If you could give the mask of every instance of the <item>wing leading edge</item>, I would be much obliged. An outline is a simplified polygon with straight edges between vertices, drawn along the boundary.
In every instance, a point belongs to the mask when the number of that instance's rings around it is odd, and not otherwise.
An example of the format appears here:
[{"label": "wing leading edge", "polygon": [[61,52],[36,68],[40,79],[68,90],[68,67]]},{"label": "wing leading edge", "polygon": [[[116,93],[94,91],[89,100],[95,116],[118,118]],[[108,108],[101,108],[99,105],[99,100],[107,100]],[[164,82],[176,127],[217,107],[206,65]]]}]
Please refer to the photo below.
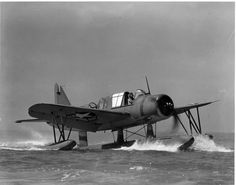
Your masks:
[{"label": "wing leading edge", "polygon": [[29,115],[38,119],[35,120],[46,120],[49,122],[53,122],[53,119],[60,123],[64,122],[63,123],[65,126],[93,132],[97,131],[99,127],[103,124],[111,124],[114,122],[125,119],[131,116],[129,115],[131,114],[126,113],[107,111],[109,110],[90,109],[92,108],[77,107],[66,105],[52,104],[48,104],[43,103],[39,104],[36,104],[30,107],[29,110]]},{"label": "wing leading edge", "polygon": [[181,114],[191,109],[196,108],[202,107],[216,102],[219,100],[215,101],[207,102],[203,103],[199,103],[191,104],[186,106],[180,107],[176,107],[175,110],[176,115],[177,114]]},{"label": "wing leading edge", "polygon": [[27,119],[23,120],[19,120],[15,121],[16,123],[29,122],[44,122],[47,120],[35,119]]}]

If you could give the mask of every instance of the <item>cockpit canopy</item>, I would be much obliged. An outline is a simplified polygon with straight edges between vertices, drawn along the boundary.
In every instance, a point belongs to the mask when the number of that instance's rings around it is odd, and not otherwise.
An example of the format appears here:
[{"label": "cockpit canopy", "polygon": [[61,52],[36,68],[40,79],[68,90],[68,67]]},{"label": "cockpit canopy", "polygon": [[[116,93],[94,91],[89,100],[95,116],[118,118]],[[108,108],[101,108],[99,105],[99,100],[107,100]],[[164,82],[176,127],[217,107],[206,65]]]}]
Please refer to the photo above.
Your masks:
[{"label": "cockpit canopy", "polygon": [[135,99],[140,96],[145,95],[147,93],[145,91],[141,89],[137,89],[135,93],[134,99]]},{"label": "cockpit canopy", "polygon": [[111,96],[110,96],[103,98],[100,99],[97,106],[98,109],[104,109],[115,108],[125,106],[132,105],[135,99],[146,94],[145,90],[137,89],[135,93],[129,92],[127,91],[119,93],[116,93]]},{"label": "cockpit canopy", "polygon": [[140,96],[144,95],[147,93],[143,90],[139,89],[137,89],[135,93],[135,95],[131,92],[129,92],[125,91],[127,92],[117,93],[112,95],[112,108],[117,107],[123,106],[130,105],[132,104],[134,100]]},{"label": "cockpit canopy", "polygon": [[124,97],[123,99],[125,92],[121,92],[123,93],[117,93],[112,95],[112,108],[117,107],[123,106],[122,105],[123,100],[124,102]]}]

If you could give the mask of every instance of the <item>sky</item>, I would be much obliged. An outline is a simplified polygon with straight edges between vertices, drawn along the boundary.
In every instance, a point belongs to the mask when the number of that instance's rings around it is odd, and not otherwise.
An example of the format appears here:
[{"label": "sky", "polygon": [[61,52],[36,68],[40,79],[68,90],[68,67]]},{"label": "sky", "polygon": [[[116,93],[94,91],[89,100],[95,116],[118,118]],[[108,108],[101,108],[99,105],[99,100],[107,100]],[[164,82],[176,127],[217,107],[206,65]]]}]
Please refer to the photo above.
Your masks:
[{"label": "sky", "polygon": [[[43,123],[14,124],[15,120],[30,118],[28,114],[28,107],[36,103],[54,103],[53,93],[54,83],[57,82],[63,86],[73,106],[86,104],[92,101],[97,102],[102,97],[126,90],[133,91],[139,88],[146,90],[145,75],[147,75],[152,94],[166,93],[173,99],[175,106],[181,106],[192,103],[220,100],[216,103],[200,109],[202,125],[205,132],[234,132],[234,36],[234,3],[193,3],[188,2],[178,3],[138,3],[130,2],[108,3],[92,2],[88,3],[1,3],[1,36],[0,119],[1,129],[5,138],[20,139],[51,135],[51,128]],[[160,122],[159,126],[168,125],[171,120]],[[103,139],[108,136],[99,135]]]}]

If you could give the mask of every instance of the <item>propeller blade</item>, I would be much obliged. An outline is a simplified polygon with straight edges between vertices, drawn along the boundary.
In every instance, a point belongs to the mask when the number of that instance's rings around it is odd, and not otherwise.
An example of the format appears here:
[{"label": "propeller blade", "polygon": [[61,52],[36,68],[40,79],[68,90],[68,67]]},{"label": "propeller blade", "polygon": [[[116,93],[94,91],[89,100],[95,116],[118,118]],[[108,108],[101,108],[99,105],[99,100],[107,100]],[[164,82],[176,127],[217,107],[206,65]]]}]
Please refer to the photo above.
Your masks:
[{"label": "propeller blade", "polygon": [[177,114],[174,113],[173,115],[173,119],[172,130],[171,128],[172,132],[177,132],[178,129],[180,124],[179,122],[179,118]]},{"label": "propeller blade", "polygon": [[148,81],[147,76],[145,76],[147,86],[148,90],[148,94],[152,94],[151,93]]}]

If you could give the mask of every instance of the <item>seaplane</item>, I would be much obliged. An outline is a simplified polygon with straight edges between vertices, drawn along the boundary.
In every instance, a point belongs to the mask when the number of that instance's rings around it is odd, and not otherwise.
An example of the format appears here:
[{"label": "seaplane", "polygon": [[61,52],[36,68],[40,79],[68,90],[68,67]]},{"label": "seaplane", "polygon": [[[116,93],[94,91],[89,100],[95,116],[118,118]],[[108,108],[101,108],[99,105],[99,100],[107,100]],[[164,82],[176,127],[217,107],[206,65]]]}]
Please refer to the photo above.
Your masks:
[{"label": "seaplane", "polygon": [[[202,135],[202,130],[199,111],[199,108],[216,102],[212,101],[203,103],[195,103],[180,107],[175,107],[172,98],[165,94],[159,94],[153,95],[151,93],[147,77],[146,78],[147,92],[141,89],[137,89],[135,93],[127,91],[113,94],[109,96],[103,97],[96,103],[92,102],[82,106],[72,106],[62,86],[55,83],[54,90],[55,103],[37,103],[28,108],[28,114],[33,118],[21,120],[17,120],[16,123],[29,122],[44,122],[51,126],[53,131],[54,141],[53,143],[45,146],[46,149],[59,150],[71,150],[74,148],[81,149],[89,147],[88,143],[87,132],[111,131],[115,142],[99,145],[100,149],[109,149],[132,146],[136,140],[127,140],[133,135],[144,137],[145,140],[176,141],[180,142],[179,150],[188,150],[195,140],[193,135]],[[158,137],[156,129],[156,123],[173,117],[173,130],[181,126],[186,134],[182,136]],[[72,131],[78,132],[79,137],[77,145],[75,140],[70,139],[71,133]],[[182,122],[179,116],[181,114],[186,115],[188,122],[189,129],[186,128],[186,124]],[[129,128],[141,126],[137,131],[131,131]],[[139,133],[141,129],[144,129],[144,135]],[[212,140],[213,135],[205,134]],[[114,137],[114,132],[117,132],[117,138]],[[195,115],[191,112],[195,110]],[[155,127],[155,131],[154,133],[153,124]],[[126,133],[124,138],[124,132]]]}]

